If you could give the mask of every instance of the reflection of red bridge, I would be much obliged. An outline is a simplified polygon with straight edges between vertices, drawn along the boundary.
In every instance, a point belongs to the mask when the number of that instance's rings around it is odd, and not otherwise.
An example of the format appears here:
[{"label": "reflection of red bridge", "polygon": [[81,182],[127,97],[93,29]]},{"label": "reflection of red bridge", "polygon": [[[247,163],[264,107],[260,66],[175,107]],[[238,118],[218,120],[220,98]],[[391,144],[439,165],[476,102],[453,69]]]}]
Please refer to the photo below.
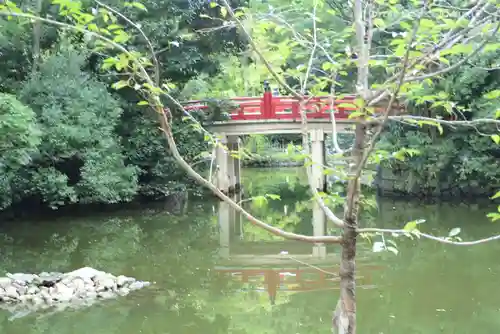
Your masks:
[{"label": "reflection of red bridge", "polygon": [[[301,292],[336,289],[340,280],[338,276],[339,267],[331,267],[321,268],[307,267],[283,268],[279,269],[267,268],[216,268],[216,272],[222,275],[230,275],[237,278],[243,283],[264,283],[271,302],[273,305],[278,291],[284,291]],[[367,287],[371,281],[371,271],[383,269],[381,266],[369,265],[362,265],[358,267],[358,272],[363,271],[365,276],[356,277],[357,282],[363,286]]]}]

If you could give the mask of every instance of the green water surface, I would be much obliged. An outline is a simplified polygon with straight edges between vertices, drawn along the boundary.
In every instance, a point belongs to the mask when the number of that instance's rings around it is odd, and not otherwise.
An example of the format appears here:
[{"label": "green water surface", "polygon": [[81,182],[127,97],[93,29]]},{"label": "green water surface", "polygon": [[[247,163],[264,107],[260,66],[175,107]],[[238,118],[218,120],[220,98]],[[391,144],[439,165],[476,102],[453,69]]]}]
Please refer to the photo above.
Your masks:
[{"label": "green water surface", "polygon": [[[305,292],[278,291],[275,306],[270,302],[263,283],[245,284],[228,275],[220,275],[216,269],[220,268],[217,201],[189,202],[184,212],[170,213],[161,206],[136,211],[23,221],[1,224],[1,268],[3,272],[67,271],[86,266],[156,282],[151,287],[111,301],[105,301],[86,309],[54,313],[37,313],[13,320],[8,312],[0,311],[0,334],[118,334],[271,333],[294,334],[331,333],[331,314],[338,298],[338,290],[332,285]],[[368,334],[500,333],[500,242],[470,247],[454,247],[427,241],[397,240],[399,253],[370,253],[368,244],[360,244],[362,263],[378,268],[360,273],[372,278],[358,290],[358,333]],[[500,233],[500,226],[487,220],[484,215],[493,207],[459,204],[427,204],[376,199],[379,209],[363,215],[365,226],[394,227],[414,219],[426,218],[425,231],[445,236],[452,227],[461,227],[464,240]],[[262,194],[281,194],[282,201],[270,201],[267,206],[255,206],[249,201],[247,207],[259,216],[288,230],[311,234],[311,211],[296,203],[307,199],[301,170],[291,169],[244,170],[246,197]],[[247,244],[276,243],[277,247],[269,247],[269,252],[277,252],[280,248],[279,240],[254,227],[244,224],[243,240],[234,239]],[[284,252],[295,248],[286,244]]]}]

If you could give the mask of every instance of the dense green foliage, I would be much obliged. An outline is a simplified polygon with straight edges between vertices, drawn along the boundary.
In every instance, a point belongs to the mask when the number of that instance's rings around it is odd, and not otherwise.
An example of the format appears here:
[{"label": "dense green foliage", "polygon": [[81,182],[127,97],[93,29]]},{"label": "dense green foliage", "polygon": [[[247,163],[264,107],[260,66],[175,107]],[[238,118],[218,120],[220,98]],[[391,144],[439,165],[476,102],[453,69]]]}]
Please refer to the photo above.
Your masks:
[{"label": "dense green foliage", "polygon": [[[105,55],[86,51],[87,38],[78,33],[43,24],[40,36],[34,36],[33,26],[0,17],[0,90],[2,102],[0,112],[0,210],[14,204],[41,204],[53,207],[75,203],[114,203],[131,200],[137,196],[159,198],[184,189],[192,184],[174,162],[158,129],[156,116],[137,104],[140,98],[133,90],[111,91],[110,84],[118,79],[98,69]],[[218,15],[205,1],[165,1],[143,1],[148,11],[140,12],[127,7],[120,1],[107,2],[139,24],[152,42],[160,65],[161,78],[180,88],[190,79],[203,73],[214,76],[220,69],[220,59],[241,48],[242,44],[235,29],[218,30],[208,33],[204,31],[221,23],[199,16],[208,11]],[[176,122],[175,133],[181,153],[188,161],[202,166],[199,154],[207,148],[202,136],[179,118]],[[135,35],[128,43],[137,50],[148,52],[148,47],[143,39]],[[42,14],[58,15],[57,7],[44,0]],[[40,56],[38,65],[33,63],[35,51],[33,39],[40,41]],[[83,5],[94,6],[93,1]]]},{"label": "dense green foliage", "polygon": [[[492,139],[484,133],[495,133],[495,126],[488,125],[475,128],[460,127],[448,129],[441,136],[435,127],[416,128],[395,123],[391,125],[390,130],[385,133],[381,147],[393,149],[403,148],[418,149],[421,153],[404,162],[393,160],[387,165],[405,180],[411,174],[412,184],[401,184],[401,190],[422,195],[429,194],[438,194],[444,191],[459,196],[491,195],[500,184],[500,146],[492,144]],[[422,94],[429,96],[440,92],[448,95],[456,104],[454,111],[459,115],[459,119],[494,118],[496,112],[500,107],[500,99],[487,98],[489,94],[500,86],[500,70],[493,68],[500,54],[496,52],[487,54],[451,73],[443,80],[437,81],[435,86]],[[447,117],[445,110],[432,110],[428,108],[432,101],[414,107],[413,112],[418,115],[436,117]]]},{"label": "dense green foliage", "polygon": [[[32,24],[21,20],[0,18],[0,80],[1,98],[13,101],[2,108],[0,171],[0,209],[19,203],[43,204],[53,207],[75,203],[117,203],[139,197],[160,198],[192,185],[166,150],[154,115],[136,103],[142,99],[133,88],[110,91],[110,84],[124,78],[122,74],[101,70],[101,64],[108,54],[85,51],[92,38],[68,29],[42,24],[39,34]],[[234,26],[221,8],[203,0],[181,1],[174,0],[142,1],[148,11],[138,11],[125,3],[115,0],[106,2],[138,24],[151,41],[159,66],[161,80],[170,84],[170,93],[181,99],[201,98],[214,99],[242,95],[261,95],[262,81],[271,78],[263,63]],[[303,87],[312,94],[329,94],[335,81],[337,94],[354,92],[355,67],[353,50],[345,47],[352,36],[352,20],[346,7],[337,1],[322,2],[316,13],[319,50],[316,57],[310,59],[314,5],[307,1],[294,1],[293,6],[281,0],[271,0],[264,2],[251,2],[249,10],[241,17],[258,47],[274,68],[295,89]],[[478,136],[475,129],[464,128],[439,134],[435,128],[415,129],[393,123],[380,146],[394,150],[411,147],[421,152],[404,164],[392,160],[388,166],[394,171],[410,173],[420,193],[428,194],[447,186],[458,189],[458,193],[478,189],[488,192],[499,183],[498,149],[491,145],[491,138]],[[418,92],[425,98],[445,94],[455,105],[453,111],[468,119],[496,115],[499,99],[482,97],[499,86],[498,70],[487,69],[497,65],[498,53],[490,51],[475,58]],[[202,168],[207,144],[202,136],[176,114],[174,132],[182,155],[197,168]],[[395,19],[400,14],[383,12],[372,40],[381,56],[397,52],[398,37],[383,30],[383,20]],[[148,54],[149,46],[136,30],[126,28],[125,47]],[[433,98],[428,98],[425,103],[409,108],[413,114],[435,117],[447,116],[445,111],[428,107]],[[390,68],[377,60],[371,60],[373,82],[390,74]],[[68,17],[59,16],[58,7],[44,0],[41,13],[68,23]],[[272,146],[283,146],[300,138],[277,137],[271,138]],[[263,153],[252,142],[258,138],[249,138],[246,147],[254,156]],[[218,116],[227,106],[212,102],[212,115]],[[92,1],[83,1],[86,11],[97,5]],[[233,1],[232,6],[248,6],[247,1]],[[401,9],[414,9],[410,3],[402,2]],[[306,64],[311,60],[311,73],[305,73]],[[262,161],[265,165],[274,158],[264,157]],[[400,31],[407,29],[402,22]],[[415,190],[405,186],[403,190]]]}]

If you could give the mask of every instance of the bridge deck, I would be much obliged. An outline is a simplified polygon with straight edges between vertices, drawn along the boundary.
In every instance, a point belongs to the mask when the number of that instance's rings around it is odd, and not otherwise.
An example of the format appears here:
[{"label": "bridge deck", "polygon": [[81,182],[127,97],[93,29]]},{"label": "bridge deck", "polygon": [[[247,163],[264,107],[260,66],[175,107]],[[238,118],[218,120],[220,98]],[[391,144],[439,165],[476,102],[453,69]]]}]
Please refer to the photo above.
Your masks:
[{"label": "bridge deck", "polygon": [[[207,127],[212,131],[216,133],[223,133],[228,136],[235,136],[253,134],[300,134],[302,131],[302,125],[300,121],[294,120],[270,120],[232,120],[219,122],[215,122]],[[308,122],[308,130],[322,130],[326,133],[332,133],[333,129],[332,122],[328,119],[310,119]],[[336,121],[336,129],[337,133],[353,133],[354,120],[342,119]]]}]

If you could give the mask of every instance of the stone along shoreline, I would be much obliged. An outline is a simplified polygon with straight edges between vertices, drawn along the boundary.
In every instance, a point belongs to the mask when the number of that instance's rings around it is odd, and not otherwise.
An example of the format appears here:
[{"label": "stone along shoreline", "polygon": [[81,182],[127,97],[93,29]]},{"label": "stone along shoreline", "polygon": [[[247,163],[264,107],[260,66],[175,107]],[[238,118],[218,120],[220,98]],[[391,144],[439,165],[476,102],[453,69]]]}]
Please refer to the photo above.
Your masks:
[{"label": "stone along shoreline", "polygon": [[26,274],[22,273],[8,274],[4,277],[0,277],[0,308],[7,310],[14,314],[14,318],[22,317],[35,311],[53,308],[59,311],[69,308],[75,308],[91,305],[99,299],[109,299],[128,295],[131,291],[141,289],[150,285],[150,282],[140,281],[134,278],[121,275],[117,276],[91,268],[86,267],[67,273],[54,273]]}]

